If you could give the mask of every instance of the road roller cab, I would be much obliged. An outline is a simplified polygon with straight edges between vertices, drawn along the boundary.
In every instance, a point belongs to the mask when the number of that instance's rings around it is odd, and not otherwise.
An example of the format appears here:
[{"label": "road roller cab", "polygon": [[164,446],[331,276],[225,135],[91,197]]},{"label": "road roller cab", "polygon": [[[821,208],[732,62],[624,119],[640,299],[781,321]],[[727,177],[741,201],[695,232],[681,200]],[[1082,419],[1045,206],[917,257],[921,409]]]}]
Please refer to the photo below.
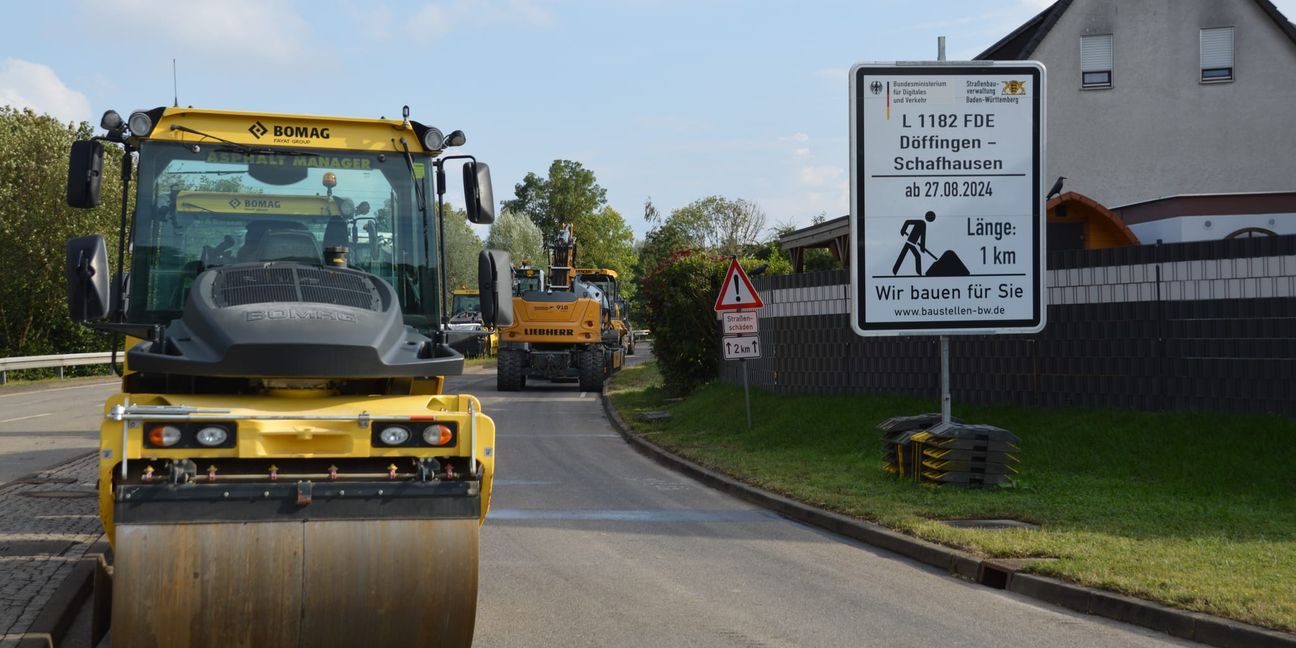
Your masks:
[{"label": "road roller cab", "polygon": [[[111,280],[105,241],[96,235],[68,242],[69,313],[93,328],[125,337],[122,389],[106,403],[100,443],[100,513],[115,555],[112,634],[115,646],[190,645],[469,645],[476,602],[477,530],[489,508],[494,472],[495,426],[472,395],[443,394],[445,376],[462,373],[463,357],[449,346],[440,220],[448,161],[462,161],[464,198],[472,223],[494,220],[488,167],[469,156],[446,154],[466,139],[407,119],[361,119],[162,108],[134,113],[127,122],[110,110],[102,122],[106,135],[73,144],[67,199],[74,208],[97,205],[105,141],[122,153],[124,196],[137,166],[134,214],[123,213],[115,275]],[[479,258],[481,315],[491,325],[509,323],[512,314],[508,255],[487,251]],[[425,622],[431,600],[443,607]]]}]

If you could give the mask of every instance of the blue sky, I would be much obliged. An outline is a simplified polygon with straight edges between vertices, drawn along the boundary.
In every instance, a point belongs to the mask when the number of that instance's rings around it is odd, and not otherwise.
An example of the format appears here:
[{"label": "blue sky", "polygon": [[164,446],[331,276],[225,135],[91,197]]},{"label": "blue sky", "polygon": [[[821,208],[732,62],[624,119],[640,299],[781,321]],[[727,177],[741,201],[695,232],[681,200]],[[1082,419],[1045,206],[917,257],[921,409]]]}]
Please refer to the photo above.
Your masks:
[{"label": "blue sky", "polygon": [[[507,198],[527,171],[543,172],[556,157],[578,160],[595,172],[611,203],[642,237],[642,204],[649,196],[664,213],[712,193],[755,201],[765,209],[769,224],[805,224],[820,211],[834,217],[848,211],[847,70],[854,61],[934,59],[937,35],[947,35],[949,59],[970,58],[1049,4],[1047,0],[908,0],[760,2],[729,0],[456,0],[397,2],[242,0],[207,2],[135,0],[63,0],[9,5],[6,38],[0,44],[0,103],[24,105],[68,119],[96,121],[105,108],[127,111],[172,103],[171,58],[178,59],[181,104],[237,110],[394,117],[409,103],[414,118],[449,131],[462,128],[469,137],[466,150],[491,164],[497,199]],[[1275,3],[1290,17],[1296,10],[1296,0]]]}]

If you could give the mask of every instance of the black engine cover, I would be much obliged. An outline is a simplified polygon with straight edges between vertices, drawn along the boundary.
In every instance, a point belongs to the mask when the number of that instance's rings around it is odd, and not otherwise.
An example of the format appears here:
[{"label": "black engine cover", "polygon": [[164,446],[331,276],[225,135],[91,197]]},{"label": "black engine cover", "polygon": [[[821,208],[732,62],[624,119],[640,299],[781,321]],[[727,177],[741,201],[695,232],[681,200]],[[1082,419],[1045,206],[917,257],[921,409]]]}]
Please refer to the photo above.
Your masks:
[{"label": "black engine cover", "polygon": [[405,323],[393,287],[374,275],[354,270],[289,263],[254,263],[215,268],[199,274],[192,285],[183,317],[170,323],[163,341],[140,343],[126,352],[130,370],[148,373],[228,377],[380,378],[461,374],[463,357],[445,345],[437,345]]}]

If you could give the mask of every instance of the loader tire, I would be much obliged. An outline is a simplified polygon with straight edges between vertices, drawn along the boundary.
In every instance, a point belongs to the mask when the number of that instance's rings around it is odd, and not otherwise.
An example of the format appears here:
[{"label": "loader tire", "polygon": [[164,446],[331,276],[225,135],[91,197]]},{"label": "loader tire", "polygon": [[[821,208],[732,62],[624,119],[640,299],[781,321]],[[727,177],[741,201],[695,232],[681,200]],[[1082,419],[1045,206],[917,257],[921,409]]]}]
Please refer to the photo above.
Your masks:
[{"label": "loader tire", "polygon": [[511,349],[501,349],[499,353],[497,365],[497,391],[520,391],[525,385],[525,376],[523,364],[525,352]]},{"label": "loader tire", "polygon": [[579,384],[579,389],[584,392],[601,392],[605,373],[604,368],[605,360],[602,348],[598,346],[593,346],[580,352],[578,356]]}]

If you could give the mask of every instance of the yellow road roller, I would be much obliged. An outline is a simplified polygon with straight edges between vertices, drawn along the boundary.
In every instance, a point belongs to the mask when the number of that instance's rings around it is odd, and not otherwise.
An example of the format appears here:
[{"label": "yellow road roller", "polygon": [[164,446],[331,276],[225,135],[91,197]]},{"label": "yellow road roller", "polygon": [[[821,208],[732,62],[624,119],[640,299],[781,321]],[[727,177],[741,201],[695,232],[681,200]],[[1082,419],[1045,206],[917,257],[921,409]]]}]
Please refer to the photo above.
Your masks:
[{"label": "yellow road roller", "polygon": [[[68,242],[69,312],[76,321],[126,339],[120,391],[105,403],[98,468],[100,516],[113,550],[111,637],[115,648],[167,646],[470,646],[477,600],[479,528],[489,510],[495,461],[495,427],[474,396],[443,394],[445,376],[462,373],[463,357],[448,346],[442,225],[447,163],[461,160],[465,206],[473,223],[491,223],[494,213],[488,166],[467,155],[447,154],[467,138],[408,119],[356,119],[164,107],[122,116],[109,110],[101,121],[105,134],[72,144],[67,199],[74,208],[97,206],[105,151],[123,156],[123,196],[134,180],[135,210],[123,206],[115,274],[102,236],[88,236]],[[481,313],[491,325],[511,324],[511,266],[505,253],[484,251],[479,259]]]}]

